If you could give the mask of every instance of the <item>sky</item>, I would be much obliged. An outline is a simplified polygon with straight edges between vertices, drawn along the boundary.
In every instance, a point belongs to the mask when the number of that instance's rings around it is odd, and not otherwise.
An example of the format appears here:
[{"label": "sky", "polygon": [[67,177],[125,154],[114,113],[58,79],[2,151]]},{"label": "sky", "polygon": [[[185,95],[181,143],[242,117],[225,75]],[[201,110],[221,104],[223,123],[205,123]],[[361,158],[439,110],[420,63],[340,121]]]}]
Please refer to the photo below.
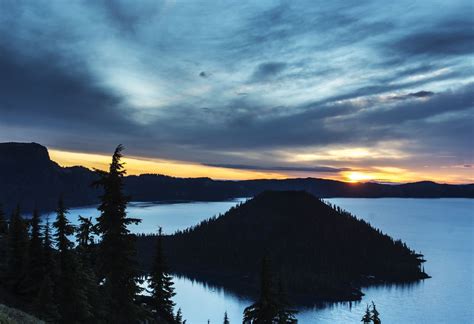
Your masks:
[{"label": "sky", "polygon": [[258,1],[99,0],[93,1],[31,0],[1,0],[0,8],[0,141],[38,142],[49,147],[53,159],[62,165],[106,166],[105,160],[119,143],[125,145],[130,173],[160,173],[178,176],[207,176],[220,179],[318,177],[352,181],[405,182],[427,180],[450,183],[474,182],[474,68],[474,4],[471,0],[427,1]]}]

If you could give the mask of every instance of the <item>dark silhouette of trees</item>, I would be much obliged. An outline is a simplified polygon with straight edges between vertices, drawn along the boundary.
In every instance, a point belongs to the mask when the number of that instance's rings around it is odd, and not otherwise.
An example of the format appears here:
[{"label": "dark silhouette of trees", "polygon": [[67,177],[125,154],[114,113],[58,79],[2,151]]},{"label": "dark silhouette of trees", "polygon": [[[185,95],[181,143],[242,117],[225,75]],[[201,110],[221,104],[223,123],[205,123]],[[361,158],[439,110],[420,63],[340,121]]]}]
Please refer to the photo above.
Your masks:
[{"label": "dark silhouette of trees", "polygon": [[380,314],[379,313],[377,310],[374,302],[372,302],[372,306],[371,319],[374,324],[381,324],[381,321],[379,317]]},{"label": "dark silhouette of trees", "polygon": [[76,240],[78,247],[80,247],[86,250],[91,247],[94,243],[94,236],[95,230],[94,225],[92,221],[92,218],[88,218],[80,216],[78,218],[79,225],[76,231]]},{"label": "dark silhouette of trees", "polygon": [[175,294],[174,291],[172,279],[169,272],[163,251],[162,240],[162,229],[160,228],[158,232],[156,243],[155,256],[152,270],[149,276],[149,284],[151,295],[152,305],[159,316],[169,321],[173,321],[173,311],[174,303],[172,299]]},{"label": "dark silhouette of trees", "polygon": [[57,287],[54,283],[54,278],[57,278],[56,263],[53,254],[53,250],[51,238],[51,228],[48,219],[44,227],[42,256],[44,277],[42,278],[39,291],[34,302],[34,308],[35,312],[40,318],[53,323],[60,320],[59,306],[57,301],[56,294]]},{"label": "dark silhouette of trees", "polygon": [[367,324],[373,323],[376,324],[381,324],[381,320],[379,316],[380,315],[376,308],[375,304],[372,300],[372,304],[370,308],[368,304],[365,313],[362,318],[361,321],[362,323]]},{"label": "dark silhouette of trees", "polygon": [[24,294],[23,288],[21,285],[24,279],[27,262],[28,236],[26,223],[23,219],[20,212],[20,207],[18,206],[11,217],[8,236],[8,257],[6,275],[7,283],[11,290],[16,292],[18,294]]},{"label": "dark silhouette of trees", "polygon": [[8,252],[7,254],[8,248],[8,222],[7,222],[1,203],[0,205],[0,281],[2,281],[5,279],[3,277],[6,271],[6,269],[8,258]]},{"label": "dark silhouette of trees", "polygon": [[364,315],[361,320],[364,324],[370,324],[371,322],[371,312],[368,304],[366,310],[366,311]]},{"label": "dark silhouette of trees", "polygon": [[104,171],[97,171],[101,178],[95,184],[103,189],[103,193],[100,198],[102,202],[98,208],[101,214],[97,219],[97,228],[101,238],[98,251],[98,269],[99,279],[102,283],[102,294],[108,320],[115,323],[129,323],[137,320],[139,316],[139,308],[135,303],[135,298],[140,290],[137,284],[137,271],[135,261],[135,238],[126,227],[131,224],[140,222],[140,220],[127,217],[126,208],[129,198],[123,194],[123,178],[126,172],[121,161],[123,148],[120,144],[114,152],[108,173]]},{"label": "dark silhouette of trees", "polygon": [[289,310],[287,308],[286,301],[282,300],[283,296],[281,284],[278,293],[274,285],[273,275],[270,267],[270,263],[267,257],[264,257],[262,261],[260,276],[260,296],[256,302],[244,310],[244,324],[280,324],[295,323],[297,322],[294,316],[295,311]]},{"label": "dark silhouette of trees", "polygon": [[277,324],[291,324],[297,322],[295,316],[297,313],[297,311],[292,309],[287,296],[284,286],[283,282],[281,279],[278,282],[277,297],[277,307],[278,305],[277,314]]},{"label": "dark silhouette of trees", "polygon": [[28,249],[28,262],[26,275],[26,279],[24,284],[25,288],[28,292],[28,296],[36,296],[39,292],[41,281],[44,275],[43,258],[43,244],[41,235],[40,220],[39,211],[35,209],[31,218],[30,223],[31,232],[30,237]]},{"label": "dark silhouette of trees", "polygon": [[223,324],[230,324],[230,323],[227,312],[226,313],[225,311],[224,316]]},{"label": "dark silhouette of trees", "polygon": [[177,324],[183,324],[183,321],[181,308],[179,308],[174,319],[174,322]]},{"label": "dark silhouette of trees", "polygon": [[[206,220],[191,228],[163,237],[165,252],[173,271],[199,279],[230,287],[239,293],[255,295],[259,289],[258,266],[262,255],[267,254],[272,261],[275,276],[283,281],[289,297],[294,300],[358,300],[362,297],[361,286],[381,281],[392,282],[406,282],[427,278],[421,266],[424,261],[421,255],[408,248],[405,243],[393,239],[364,221],[337,207],[329,205],[309,193],[292,191],[265,192],[246,202],[231,209],[223,215]],[[143,269],[150,269],[156,236],[139,236],[138,243],[140,259]],[[238,281],[243,277],[249,278],[244,282]]]},{"label": "dark silhouette of trees", "polygon": [[92,310],[92,306],[89,302],[87,294],[88,283],[85,277],[83,268],[74,250],[72,250],[74,243],[68,238],[74,234],[74,226],[70,224],[66,216],[68,212],[64,205],[62,198],[60,198],[58,204],[56,220],[53,224],[55,231],[54,237],[58,251],[59,263],[59,272],[57,293],[59,300],[61,321],[68,323],[72,323],[77,322],[84,323],[93,318]]}]

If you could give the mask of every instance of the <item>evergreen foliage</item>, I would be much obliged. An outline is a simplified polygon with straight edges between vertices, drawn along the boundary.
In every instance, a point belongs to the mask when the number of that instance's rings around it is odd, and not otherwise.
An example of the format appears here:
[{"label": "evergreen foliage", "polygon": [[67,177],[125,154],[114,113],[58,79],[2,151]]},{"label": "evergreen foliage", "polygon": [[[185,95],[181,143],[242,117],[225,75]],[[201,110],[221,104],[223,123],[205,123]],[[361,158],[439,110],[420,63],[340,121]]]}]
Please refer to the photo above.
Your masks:
[{"label": "evergreen foliage", "polygon": [[368,304],[366,310],[361,320],[362,323],[365,324],[371,324],[369,323],[377,324],[381,324],[381,321],[379,315],[380,315],[376,308],[375,304],[372,300],[372,304],[370,308]]},{"label": "evergreen foliage", "polygon": [[381,324],[381,319],[379,317],[380,314],[379,313],[377,310],[374,302],[372,302],[372,306],[371,319],[374,324]]},{"label": "evergreen foliage", "polygon": [[4,279],[3,277],[6,271],[6,269],[8,258],[8,222],[7,222],[1,203],[0,206],[0,281],[1,283]]},{"label": "evergreen foliage", "polygon": [[28,249],[28,262],[26,275],[26,279],[24,284],[25,288],[30,296],[36,296],[39,292],[42,279],[44,275],[44,270],[42,256],[43,258],[43,244],[41,235],[40,220],[39,211],[35,209],[31,218],[30,223],[31,231]]},{"label": "evergreen foliage", "polygon": [[74,235],[74,226],[72,226],[66,217],[68,211],[65,207],[62,199],[59,199],[56,220],[53,224],[55,231],[54,237],[58,251],[59,261],[59,275],[58,279],[59,283],[57,292],[60,308],[61,321],[68,323],[85,323],[92,318],[92,306],[89,302],[87,295],[87,283],[81,263],[73,249],[74,243],[69,240],[69,236]]},{"label": "evergreen foliage", "polygon": [[[214,283],[231,287],[240,293],[255,294],[258,290],[258,265],[262,255],[267,254],[273,260],[275,276],[283,280],[288,294],[292,299],[337,300],[358,300],[362,297],[361,285],[381,282],[404,282],[427,278],[420,265],[424,262],[421,254],[416,253],[400,240],[395,240],[366,222],[335,206],[330,205],[308,193],[293,191],[265,192],[242,204],[232,208],[222,216],[203,221],[197,226],[163,237],[165,251],[173,271],[202,280],[212,280]],[[140,236],[138,243],[143,269],[151,269],[151,264],[147,261],[152,259],[155,236]],[[237,280],[243,277],[249,278],[243,283]]]},{"label": "evergreen foliage", "polygon": [[162,231],[160,227],[156,242],[155,256],[152,270],[149,276],[149,283],[153,307],[157,312],[158,315],[170,321],[173,321],[173,311],[174,303],[172,299],[175,294],[174,291],[172,279],[168,269],[163,251],[162,240]]},{"label": "evergreen foliage", "polygon": [[278,291],[275,289],[274,282],[269,260],[265,256],[262,261],[260,276],[260,296],[256,302],[244,310],[244,324],[280,324],[295,323],[297,322],[294,316],[295,311],[289,310],[287,308],[286,301],[282,302],[283,295],[281,285]]},{"label": "evergreen foliage", "polygon": [[140,290],[137,284],[138,275],[135,262],[135,238],[126,227],[131,224],[140,222],[140,220],[127,217],[126,208],[129,198],[123,194],[123,178],[126,172],[121,161],[123,148],[120,144],[114,152],[108,172],[97,170],[101,178],[95,184],[103,189],[100,206],[98,208],[101,214],[97,219],[97,229],[102,238],[99,244],[98,269],[99,279],[102,283],[104,303],[106,305],[107,319],[114,323],[135,322],[139,316],[139,309],[135,302],[135,298]]},{"label": "evergreen foliage", "polygon": [[368,304],[367,306],[366,311],[364,315],[361,320],[362,323],[363,321],[363,324],[370,324],[371,322],[371,312]]},{"label": "evergreen foliage", "polygon": [[9,229],[7,258],[6,281],[11,291],[15,292],[20,295],[25,293],[22,286],[21,286],[24,279],[27,263],[28,235],[27,230],[27,226],[21,215],[19,206],[18,206],[11,217]]},{"label": "evergreen foliage", "polygon": [[230,324],[230,323],[227,312],[225,312],[224,315],[224,319],[223,324]]},{"label": "evergreen foliage", "polygon": [[177,324],[183,324],[183,321],[181,308],[179,308],[174,319],[174,322]]},{"label": "evergreen foliage", "polygon": [[41,281],[39,291],[34,302],[34,310],[39,316],[41,318],[49,322],[54,322],[59,321],[60,317],[59,308],[56,295],[57,288],[55,284],[57,277],[57,270],[51,238],[51,227],[48,219],[44,227],[42,251],[42,263],[44,276]]}]

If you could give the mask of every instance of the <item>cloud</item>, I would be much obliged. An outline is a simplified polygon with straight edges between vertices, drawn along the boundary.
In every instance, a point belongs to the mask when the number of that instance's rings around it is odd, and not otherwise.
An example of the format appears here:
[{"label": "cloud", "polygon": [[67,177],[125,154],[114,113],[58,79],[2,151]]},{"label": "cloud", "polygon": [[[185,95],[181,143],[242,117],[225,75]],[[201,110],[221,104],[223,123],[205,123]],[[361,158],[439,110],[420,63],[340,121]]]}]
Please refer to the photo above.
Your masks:
[{"label": "cloud", "polygon": [[350,171],[350,168],[336,168],[324,166],[316,166],[312,167],[302,166],[261,166],[253,165],[231,164],[215,164],[209,163],[204,165],[208,166],[224,168],[237,169],[245,170],[266,171],[276,171],[299,172],[303,172],[326,173],[336,173],[344,171]]},{"label": "cloud", "polygon": [[280,74],[287,68],[287,64],[283,62],[267,62],[265,63],[259,64],[254,71],[251,77],[251,81],[256,82],[269,81]]},{"label": "cloud", "polygon": [[390,97],[390,99],[395,100],[403,100],[417,98],[426,98],[430,97],[434,95],[434,93],[430,91],[426,91],[422,90],[423,91],[414,92],[403,95],[395,95]]},{"label": "cloud", "polygon": [[201,71],[199,74],[200,77],[203,78],[207,78],[211,75],[210,74],[204,71]]},{"label": "cloud", "polygon": [[[50,2],[46,3],[6,1],[0,15],[0,127],[0,140],[37,141],[60,149],[96,152],[110,151],[119,141],[129,147],[129,154],[182,160],[214,165],[262,168],[277,167],[312,172],[322,164],[338,170],[347,166],[335,161],[313,161],[315,167],[290,163],[281,158],[284,154],[310,148],[320,151],[334,147],[354,147],[375,148],[385,143],[403,143],[400,152],[419,152],[419,159],[408,153],[405,163],[419,166],[428,163],[445,164],[438,152],[454,157],[453,165],[472,164],[471,136],[473,119],[472,50],[473,33],[470,1],[445,2],[436,7],[426,3],[403,1],[389,4],[381,11],[379,2],[369,1],[353,4],[338,0],[322,7],[311,1],[288,2],[273,4],[203,2],[137,1],[120,0],[115,2],[97,1],[92,6],[79,2]],[[380,157],[363,163],[389,163]],[[405,13],[410,3],[410,14]]]},{"label": "cloud", "polygon": [[455,21],[451,20],[408,34],[397,40],[389,47],[394,51],[404,55],[442,56],[465,55],[474,53],[474,29],[472,21],[472,16],[468,18]]}]

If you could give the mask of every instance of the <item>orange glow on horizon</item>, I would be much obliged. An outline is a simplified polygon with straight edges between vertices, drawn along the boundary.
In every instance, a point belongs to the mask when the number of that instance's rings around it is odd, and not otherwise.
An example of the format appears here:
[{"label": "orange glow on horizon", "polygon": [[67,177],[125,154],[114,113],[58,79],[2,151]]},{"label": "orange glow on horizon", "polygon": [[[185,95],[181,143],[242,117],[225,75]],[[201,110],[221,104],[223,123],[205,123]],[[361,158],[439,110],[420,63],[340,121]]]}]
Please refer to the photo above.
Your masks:
[{"label": "orange glow on horizon", "polygon": [[[176,177],[209,177],[215,179],[238,180],[271,178],[278,179],[287,178],[288,176],[279,173],[269,172],[263,172],[248,170],[233,169],[214,167],[194,163],[179,161],[133,157],[129,157],[125,156],[123,159],[128,175],[151,174],[161,174]],[[99,154],[72,152],[50,149],[49,153],[52,160],[65,167],[76,166],[82,166],[93,169],[107,170],[111,161],[111,156]]]},{"label": "orange glow on horizon", "polygon": [[[207,177],[215,179],[236,180],[263,179],[279,179],[305,177],[323,178],[353,183],[366,182],[370,181],[392,183],[402,183],[429,180],[441,183],[450,183],[457,184],[474,182],[472,169],[452,168],[423,168],[419,170],[410,170],[398,167],[389,166],[356,167],[352,168],[348,166],[352,170],[332,173],[311,173],[275,171],[249,170],[215,167],[190,162],[128,156],[124,160],[128,175],[151,174],[160,174],[177,177]],[[111,159],[111,155],[74,152],[50,149],[49,153],[52,160],[65,167],[76,166],[82,166],[92,169],[108,170]]]}]

